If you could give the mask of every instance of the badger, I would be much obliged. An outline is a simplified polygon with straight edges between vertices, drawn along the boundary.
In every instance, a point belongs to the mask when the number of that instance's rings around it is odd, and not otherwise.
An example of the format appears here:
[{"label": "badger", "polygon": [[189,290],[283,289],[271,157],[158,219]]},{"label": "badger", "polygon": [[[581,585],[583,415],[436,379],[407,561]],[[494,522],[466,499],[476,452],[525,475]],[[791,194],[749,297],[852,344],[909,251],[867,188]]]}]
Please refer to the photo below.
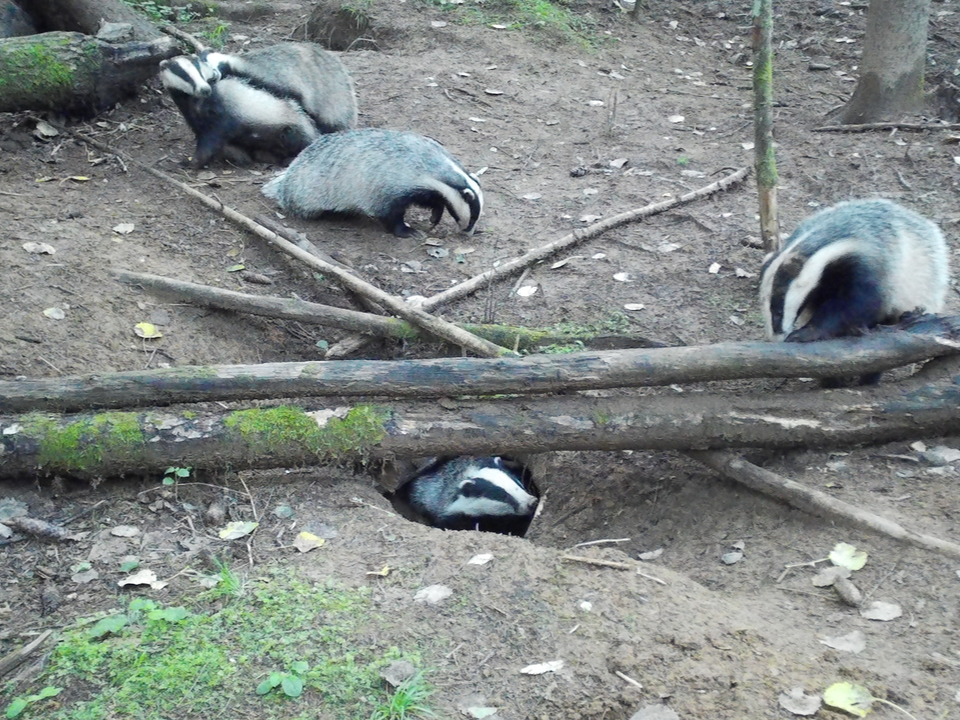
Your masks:
[{"label": "badger", "polygon": [[196,137],[195,165],[201,168],[220,155],[240,165],[248,165],[253,158],[277,163],[296,155],[310,144],[319,134],[313,120],[295,101],[274,95],[251,84],[239,77],[223,76],[216,67],[193,55],[177,57],[160,63],[162,81]]},{"label": "badger", "polygon": [[329,213],[365,215],[378,219],[388,231],[399,237],[409,237],[417,234],[404,220],[405,210],[413,204],[432,209],[431,223],[436,226],[446,209],[465,233],[472,234],[483,209],[483,197],[478,178],[470,173],[435,140],[410,132],[376,129],[361,129],[322,135],[297,157],[285,171],[262,187],[263,194],[277,201],[283,209],[299,217],[310,219]]},{"label": "badger", "polygon": [[226,54],[207,49],[200,52],[200,60],[218,71],[224,78],[235,77],[276,97],[297,103],[310,117],[320,133],[336,132],[354,127],[357,121],[357,105],[351,78],[337,56],[312,43],[299,43],[287,42],[240,54]]},{"label": "badger", "polygon": [[[935,224],[914,212],[885,199],[844,201],[824,210],[801,223],[779,251],[766,256],[761,275],[760,296],[766,332],[770,339],[791,342],[807,342],[860,334],[879,324],[896,322],[905,312],[938,312],[942,309],[949,283],[948,251],[943,236]],[[879,374],[862,377],[862,383],[877,382]]]},{"label": "badger", "polygon": [[525,532],[532,518],[539,498],[527,492],[520,477],[502,457],[463,457],[441,458],[428,465],[396,491],[394,496],[434,527],[451,530],[466,530],[471,529],[521,535]]}]

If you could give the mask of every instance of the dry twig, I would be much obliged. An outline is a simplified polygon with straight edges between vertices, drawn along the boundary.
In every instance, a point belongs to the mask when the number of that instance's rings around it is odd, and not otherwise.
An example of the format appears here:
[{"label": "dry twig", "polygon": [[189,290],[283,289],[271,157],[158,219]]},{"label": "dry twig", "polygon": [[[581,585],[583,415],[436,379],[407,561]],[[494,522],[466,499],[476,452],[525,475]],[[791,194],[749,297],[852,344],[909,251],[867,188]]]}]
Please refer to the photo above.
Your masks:
[{"label": "dry twig", "polygon": [[912,531],[885,517],[872,513],[759,467],[728,451],[687,451],[688,455],[725,476],[758,492],[782,500],[791,506],[812,514],[859,528],[869,530],[893,539],[955,558],[960,558],[960,544]]}]

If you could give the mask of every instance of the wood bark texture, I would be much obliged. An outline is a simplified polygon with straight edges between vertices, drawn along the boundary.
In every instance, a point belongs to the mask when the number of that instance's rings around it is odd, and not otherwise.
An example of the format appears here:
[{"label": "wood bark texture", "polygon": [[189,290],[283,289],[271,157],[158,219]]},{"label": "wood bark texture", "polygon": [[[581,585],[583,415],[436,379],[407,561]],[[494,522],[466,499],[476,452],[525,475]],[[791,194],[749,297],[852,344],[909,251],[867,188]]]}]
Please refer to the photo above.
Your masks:
[{"label": "wood bark texture", "polygon": [[867,25],[860,68],[860,77],[853,96],[840,113],[841,121],[846,124],[858,124],[900,119],[904,116],[919,113],[923,106],[923,90],[928,19],[931,0],[871,0],[867,13]]},{"label": "wood bark texture", "polygon": [[776,186],[778,181],[773,138],[772,118],[773,76],[772,40],[773,27],[772,0],[758,0],[756,5],[757,13],[754,18],[753,33],[753,80],[754,102],[755,168],[759,203],[761,237],[765,253],[780,249],[780,242]]},{"label": "wood bark texture", "polygon": [[80,33],[70,32],[51,32],[29,36],[0,39],[0,112],[13,112],[27,110],[53,110],[61,113],[90,115],[110,106],[135,92],[149,78],[156,74],[159,62],[180,53],[173,38],[162,36],[150,41],[110,44]]},{"label": "wood bark texture", "polygon": [[160,471],[172,465],[205,468],[288,467],[381,458],[538,453],[557,450],[703,450],[741,447],[790,448],[831,448],[943,436],[960,432],[960,385],[952,378],[944,382],[909,386],[893,385],[867,391],[740,395],[731,394],[606,398],[566,397],[437,403],[430,401],[379,405],[283,407],[217,412],[160,410],[72,415],[25,414],[0,416],[0,477],[32,481],[39,474],[56,474],[87,478]]},{"label": "wood bark texture", "polygon": [[129,23],[133,28],[135,40],[148,41],[161,37],[161,31],[142,15],[118,0],[29,0],[29,10],[36,17],[41,20],[47,29],[57,31],[76,31],[93,36],[97,34],[102,22]]},{"label": "wood bark texture", "polygon": [[[426,398],[472,395],[531,394],[624,387],[643,387],[761,377],[833,377],[876,372],[931,358],[958,354],[957,329],[960,318],[928,318],[908,331],[882,331],[860,338],[844,338],[817,343],[795,344],[756,342],[684,347],[533,355],[521,358],[448,358],[390,361],[355,360],[173,368],[34,380],[0,381],[0,413],[11,413],[44,410],[71,411],[94,408],[117,408],[182,403],[312,396]],[[953,333],[942,331],[953,323]]]}]

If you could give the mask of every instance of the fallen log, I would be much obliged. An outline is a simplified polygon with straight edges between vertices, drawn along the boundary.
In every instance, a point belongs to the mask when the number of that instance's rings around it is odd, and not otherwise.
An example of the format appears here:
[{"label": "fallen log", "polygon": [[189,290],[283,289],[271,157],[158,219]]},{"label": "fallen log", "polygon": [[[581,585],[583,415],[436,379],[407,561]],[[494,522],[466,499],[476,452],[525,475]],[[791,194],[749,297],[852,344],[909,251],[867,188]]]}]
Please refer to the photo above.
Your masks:
[{"label": "fallen log", "polygon": [[160,471],[172,465],[206,468],[285,467],[381,458],[538,453],[555,450],[699,450],[741,447],[790,448],[843,447],[960,433],[960,385],[951,379],[940,383],[891,385],[869,390],[739,396],[732,394],[599,398],[572,396],[445,403],[426,401],[372,405],[338,406],[337,402],[304,408],[289,406],[215,412],[160,410],[56,415],[37,413],[0,416],[0,478],[35,478],[38,473],[91,478]]},{"label": "fallen log", "polygon": [[0,76],[4,81],[0,89],[0,112],[13,112],[27,110],[54,110],[59,113],[89,115],[106,108],[134,93],[146,80],[155,75],[160,61],[180,54],[174,38],[162,36],[146,41],[111,44],[81,33],[69,32],[50,32],[29,36],[0,39]]},{"label": "fallen log", "polygon": [[77,31],[90,35],[97,35],[103,22],[126,23],[131,26],[136,40],[147,41],[161,37],[161,32],[141,14],[119,0],[29,0],[30,11],[34,16],[42,19],[44,27],[58,31]]},{"label": "fallen log", "polygon": [[927,316],[908,328],[880,330],[863,337],[802,344],[755,342],[701,346],[585,352],[515,358],[446,358],[399,361],[372,361],[354,360],[171,368],[35,380],[0,381],[0,414],[42,410],[71,411],[94,408],[116,408],[194,402],[316,396],[423,398],[473,395],[532,394],[625,387],[642,387],[749,378],[794,377],[833,377],[876,372],[931,358],[956,354],[960,316],[947,318]]}]

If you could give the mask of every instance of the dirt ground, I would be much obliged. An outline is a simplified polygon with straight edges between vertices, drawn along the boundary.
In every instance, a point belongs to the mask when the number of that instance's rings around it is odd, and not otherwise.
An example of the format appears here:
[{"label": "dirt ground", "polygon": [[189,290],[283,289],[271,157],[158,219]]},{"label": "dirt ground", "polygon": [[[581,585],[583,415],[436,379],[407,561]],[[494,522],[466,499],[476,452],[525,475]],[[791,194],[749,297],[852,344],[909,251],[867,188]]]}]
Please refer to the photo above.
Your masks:
[{"label": "dirt ground", "polygon": [[[307,576],[372,587],[379,608],[397,617],[393,646],[434,637],[426,654],[440,714],[455,718],[467,695],[479,695],[506,720],[560,718],[627,719],[645,705],[666,704],[686,720],[792,717],[778,706],[778,695],[798,685],[813,693],[840,679],[857,681],[921,719],[960,717],[960,562],[839,527],[732,485],[677,453],[556,453],[545,461],[554,477],[542,514],[528,539],[433,530],[393,515],[370,478],[322,469],[243,474],[263,521],[248,556],[257,564],[292,563]],[[375,4],[379,24],[398,29],[393,41],[340,56],[356,83],[362,126],[411,129],[438,139],[473,172],[481,168],[486,207],[476,235],[465,238],[446,217],[432,234],[450,254],[436,259],[418,239],[397,239],[367,221],[290,223],[390,293],[428,295],[586,224],[585,216],[606,217],[700,187],[752,161],[748,2],[654,2],[637,23],[613,4],[576,3],[576,12],[590,19],[597,45],[588,49],[531,26],[523,31],[458,22],[455,15],[421,3]],[[27,116],[0,115],[0,298],[0,378],[7,380],[168,366],[314,360],[342,335],[327,328],[241,316],[166,302],[111,278],[111,267],[149,272],[227,288],[349,306],[341,290],[146,173],[64,136],[38,140]],[[621,311],[635,333],[671,344],[760,339],[762,325],[756,294],[760,263],[755,190],[751,180],[736,189],[615,230],[576,248],[562,269],[539,264],[523,280],[538,292],[518,297],[513,279],[443,310],[450,320],[545,326],[560,322],[598,323]],[[960,175],[948,132],[831,134],[814,131],[852,93],[864,23],[862,3],[777,2],[776,127],[781,224],[787,232],[816,208],[851,197],[887,196],[939,222],[955,254],[960,250]],[[0,485],[0,495],[24,500],[34,516],[57,522],[107,500],[70,527],[91,533],[84,541],[56,546],[32,540],[5,544],[0,551],[0,656],[42,632],[117,603],[115,559],[135,550],[170,584],[154,596],[168,602],[199,589],[181,570],[225,545],[200,517],[216,491],[204,485],[162,492],[156,476],[86,485],[42,480]],[[957,540],[960,498],[954,466],[928,467],[906,441],[885,448],[752,456],[767,467],[921,531]],[[77,127],[99,140],[187,181],[249,216],[275,210],[258,190],[273,168],[191,170],[192,136],[155,81],[135,99]],[[867,550],[870,560],[854,579],[869,599],[897,602],[904,614],[891,622],[870,621],[811,583],[812,568],[787,566],[822,558],[841,540]],[[286,3],[276,14],[230,24],[230,52],[288,38],[303,24],[311,5]],[[956,74],[960,33],[952,6],[934,2],[929,55],[931,74]],[[338,531],[322,550],[304,555],[277,549],[293,524],[265,512],[281,503],[292,506],[296,523],[324,522]],[[641,574],[562,561],[563,551],[582,541],[626,539],[576,552],[619,562],[662,548]],[[453,588],[456,603],[414,604],[415,590],[441,581]],[[836,651],[820,640],[861,631],[867,646],[859,653]],[[71,580],[71,565],[91,559],[101,576],[83,585]],[[239,263],[275,281],[268,287],[246,283],[227,269]],[[538,676],[519,675],[523,665],[563,659],[563,670]],[[417,356],[430,349],[383,344],[370,357]],[[121,522],[142,528],[137,540],[109,539],[103,532]],[[147,345],[132,330],[142,320],[156,324],[165,337]],[[386,564],[407,570],[394,580],[367,575]],[[49,242],[56,255],[28,254],[26,242]],[[248,519],[253,509],[245,501],[231,507],[231,518]],[[496,556],[487,567],[466,564],[480,551]],[[744,558],[728,566],[720,558],[737,546]],[[729,386],[778,391],[773,381]],[[52,606],[40,596],[52,585],[60,599]],[[243,545],[233,550],[238,563],[249,560]]]}]

